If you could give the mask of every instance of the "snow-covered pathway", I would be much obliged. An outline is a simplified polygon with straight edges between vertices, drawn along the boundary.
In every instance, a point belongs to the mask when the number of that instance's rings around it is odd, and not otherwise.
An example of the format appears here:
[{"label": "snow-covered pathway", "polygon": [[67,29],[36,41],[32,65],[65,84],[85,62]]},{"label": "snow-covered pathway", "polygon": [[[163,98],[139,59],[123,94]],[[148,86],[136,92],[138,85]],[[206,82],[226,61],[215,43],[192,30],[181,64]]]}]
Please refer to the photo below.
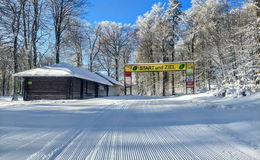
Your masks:
[{"label": "snow-covered pathway", "polygon": [[190,95],[186,96],[162,98],[158,97],[153,98],[145,97],[130,96],[103,98],[78,101],[57,101],[9,102],[4,98],[0,98],[0,160],[41,159],[59,159],[64,160],[87,159],[136,160],[180,159],[260,159],[260,93],[248,98],[234,99],[224,99],[212,97],[206,93],[193,96]]}]

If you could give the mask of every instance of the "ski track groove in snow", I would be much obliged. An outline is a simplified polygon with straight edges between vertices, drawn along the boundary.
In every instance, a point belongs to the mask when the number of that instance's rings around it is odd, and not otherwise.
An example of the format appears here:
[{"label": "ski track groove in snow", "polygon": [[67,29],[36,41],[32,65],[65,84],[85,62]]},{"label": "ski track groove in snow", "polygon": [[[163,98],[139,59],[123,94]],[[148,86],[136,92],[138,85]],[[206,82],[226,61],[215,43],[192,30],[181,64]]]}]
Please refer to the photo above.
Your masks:
[{"label": "ski track groove in snow", "polygon": [[67,135],[68,133],[68,131],[63,131],[65,132],[62,132],[54,136],[54,138],[48,142],[45,146],[38,151],[33,154],[26,159],[28,160],[41,159],[45,160],[50,159],[50,158],[55,152],[59,146],[60,145],[59,142],[66,141],[69,136]]},{"label": "ski track groove in snow", "polygon": [[[95,142],[95,140],[87,138],[89,137],[89,132],[84,132],[85,136],[81,137],[79,142],[74,144],[76,144],[76,146],[72,144],[71,143],[71,147],[68,146],[67,149],[64,149],[63,152],[65,152],[65,153],[61,153],[57,158],[58,159],[84,159],[86,156],[88,160],[89,155],[91,155],[92,155],[91,158],[89,159],[93,159],[94,156],[92,154],[96,154],[95,153],[95,151],[93,152],[96,148],[93,148],[98,146],[103,140],[103,137],[108,133],[106,132],[104,133],[102,137],[98,140],[97,145],[97,146],[96,145],[91,143],[92,146],[94,146],[95,147],[88,146],[90,145],[87,145],[89,140],[90,141]],[[97,116],[96,118],[91,121],[92,123],[92,124],[89,128],[90,131],[95,125],[95,122],[101,121],[101,123],[103,118],[104,120],[104,117],[102,117],[103,111],[101,111]],[[102,108],[100,109],[103,110],[108,108],[113,105],[112,104]],[[71,156],[69,158],[65,156],[64,156],[65,154],[66,153],[70,153]],[[97,134],[96,137],[99,137]],[[92,148],[92,151],[91,150]]]},{"label": "ski track groove in snow", "polygon": [[[222,148],[225,148],[225,152],[219,152],[221,157],[229,157],[230,160],[231,158],[238,159],[252,159],[252,158],[247,156],[246,154],[242,152],[232,145],[232,141],[229,141],[229,144],[225,143],[225,139],[226,135],[225,133],[223,137],[222,135],[222,138],[219,138],[221,137],[215,135],[216,131],[211,131],[213,130],[209,127],[199,127],[200,129],[200,131],[204,131],[210,133],[212,133],[212,140],[213,138],[216,142],[223,143]],[[219,150],[218,147],[214,146],[210,147],[214,150]],[[226,154],[227,152],[231,155]],[[223,135],[223,132],[222,134]],[[216,154],[217,156],[217,153]]]},{"label": "ski track groove in snow", "polygon": [[[260,154],[254,153],[249,155],[245,152],[255,151],[254,149],[245,148],[244,149],[243,144],[247,143],[243,140],[239,139],[240,144],[236,143],[239,141],[230,141],[230,139],[238,139],[238,137],[232,135],[231,131],[227,128],[226,127],[222,127],[214,125],[215,126],[210,126],[210,128],[214,133],[218,132],[221,133],[214,136],[220,140],[229,140],[230,143],[229,143],[227,148],[225,152],[229,152],[232,157],[232,158],[239,159],[249,159],[251,160],[259,158]],[[232,149],[231,151],[229,150]],[[237,153],[239,154],[234,154]],[[226,134],[223,134],[224,133]]]},{"label": "ski track groove in snow", "polygon": [[[121,160],[155,160],[159,159],[188,160],[208,159],[212,160],[227,159],[239,159],[243,160],[252,159],[260,159],[254,153],[260,154],[257,142],[253,143],[251,139],[247,141],[239,136],[232,130],[222,124],[203,124],[198,123],[178,124],[179,120],[174,117],[170,117],[171,112],[173,116],[180,111],[183,116],[187,116],[184,112],[188,108],[182,109],[181,107],[190,102],[188,100],[181,102],[172,98],[168,99],[158,99],[142,99],[135,101],[131,99],[119,100],[103,100],[105,105],[99,105],[95,108],[94,102],[87,104],[87,108],[82,110],[88,112],[88,107],[93,110],[87,120],[82,122],[87,124],[80,124],[78,128],[59,128],[35,129],[31,132],[28,128],[7,128],[0,126],[0,131],[4,131],[0,136],[0,160],[22,159],[31,160],[55,160]],[[251,134],[257,141],[260,137],[255,132]],[[73,112],[72,108],[72,113],[81,114],[80,110]],[[1,152],[1,147],[6,147],[7,151],[3,150]],[[200,100],[195,100],[196,104],[200,104]],[[20,109],[18,104],[15,109]],[[202,110],[206,115],[206,110]],[[103,103],[98,100],[97,103]],[[169,103],[171,99],[174,101]],[[29,146],[30,150],[26,150]],[[189,103],[188,107],[192,106]]]},{"label": "ski track groove in snow", "polygon": [[[15,142],[14,142],[16,146],[22,145],[26,145],[24,143],[24,141],[27,141],[31,139],[35,137],[36,138],[40,136],[43,136],[41,135],[45,133],[43,131],[39,131],[39,133],[34,134],[29,137],[27,136],[25,136],[31,132],[29,131],[24,131],[26,132],[20,131],[22,132],[18,134],[20,135],[17,135],[17,131],[14,131],[9,134],[11,135],[6,135],[2,137],[0,142],[0,146],[5,146],[9,144],[11,140],[15,140]],[[25,142],[27,143],[29,142]]]},{"label": "ski track groove in snow", "polygon": [[[171,156],[171,159],[182,159],[186,160],[191,159],[198,159],[198,157],[194,156],[195,157],[190,156],[189,152],[191,151],[187,149],[187,148],[179,139],[175,137],[174,142],[175,142],[174,146],[173,144],[169,144],[167,140],[165,140],[165,136],[167,138],[170,136],[166,134],[164,134],[163,129],[164,128],[158,128],[159,131],[160,134],[157,133],[158,131],[154,130],[153,130],[149,132],[154,134],[149,134],[147,137],[148,139],[152,137],[154,137],[153,141],[154,140],[157,142],[162,142],[158,144],[155,143],[153,146],[157,147],[155,151],[161,151],[157,154],[162,156],[163,155],[159,153],[161,153],[165,154],[165,151],[167,154],[169,159]],[[145,106],[146,109],[143,111],[151,110],[148,112],[152,112],[154,108],[149,105],[151,102]],[[157,100],[153,102],[156,104],[159,104],[159,101]],[[166,144],[164,145],[159,145],[161,144]],[[163,159],[162,157],[159,158]]]},{"label": "ski track groove in snow", "polygon": [[[39,134],[41,133],[39,133],[34,136],[27,137],[21,140],[30,140],[29,142],[25,142],[24,144],[19,145],[15,148],[9,152],[8,152],[0,157],[0,160],[12,159],[16,159],[16,155],[14,153],[17,151],[22,150],[26,150],[26,146],[27,147],[34,144],[40,144],[44,141],[48,140],[51,137],[48,135],[52,135],[52,132],[49,132],[45,133]],[[24,159],[27,155],[28,153],[29,155],[28,151],[26,152],[24,152],[23,155],[20,155],[20,158]],[[30,150],[29,152],[34,152]]]},{"label": "ski track groove in snow", "polygon": [[[216,152],[212,149],[210,148],[213,146],[209,147],[207,145],[206,146],[204,141],[203,143],[203,138],[200,142],[199,140],[200,145],[193,147],[191,147],[191,150],[194,150],[195,153],[198,153],[198,155],[196,155],[202,159],[226,159],[225,157]],[[196,136],[195,136],[192,134],[198,130],[198,129],[186,131],[187,132],[184,132],[182,131],[186,129],[186,127],[184,128],[176,128],[172,131],[168,130],[168,132],[173,132],[174,130],[175,134],[171,136],[173,136],[177,138],[178,136],[182,138],[183,140],[185,136],[188,140],[196,140]]]}]

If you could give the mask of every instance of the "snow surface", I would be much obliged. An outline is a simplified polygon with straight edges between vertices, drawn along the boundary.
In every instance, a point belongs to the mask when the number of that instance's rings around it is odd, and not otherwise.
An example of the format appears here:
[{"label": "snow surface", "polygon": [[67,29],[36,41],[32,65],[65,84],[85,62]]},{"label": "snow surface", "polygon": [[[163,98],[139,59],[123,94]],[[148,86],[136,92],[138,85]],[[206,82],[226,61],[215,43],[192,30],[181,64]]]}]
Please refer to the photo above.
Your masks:
[{"label": "snow surface", "polygon": [[48,101],[44,100],[36,101],[26,101],[10,102],[10,97],[0,97],[0,159],[3,160],[25,159],[29,160],[50,159],[73,160],[78,159],[123,160],[142,159],[146,160],[169,159],[188,159],[192,160],[197,159],[251,159],[260,159],[260,93],[251,96],[237,99],[213,97],[211,94],[203,94],[179,96],[175,97],[150,97],[128,96],[112,97],[83,100],[56,100]]},{"label": "snow surface", "polygon": [[109,82],[109,81],[98,75],[82,69],[74,66],[67,63],[61,62],[63,63],[56,64],[49,66],[45,66],[41,68],[38,68],[26,71],[21,72],[14,74],[14,76],[23,77],[74,77],[88,80],[111,86],[113,86],[113,84]]}]

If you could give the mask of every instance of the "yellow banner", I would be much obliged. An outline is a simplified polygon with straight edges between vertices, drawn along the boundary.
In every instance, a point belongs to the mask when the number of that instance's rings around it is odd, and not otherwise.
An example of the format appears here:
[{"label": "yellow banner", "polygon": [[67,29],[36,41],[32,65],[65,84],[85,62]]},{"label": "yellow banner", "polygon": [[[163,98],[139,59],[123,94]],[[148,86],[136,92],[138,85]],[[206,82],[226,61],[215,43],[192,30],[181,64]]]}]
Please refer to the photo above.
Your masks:
[{"label": "yellow banner", "polygon": [[187,63],[187,70],[193,70],[194,68],[194,64],[192,63]]},{"label": "yellow banner", "polygon": [[171,64],[139,64],[125,65],[124,71],[127,72],[142,72],[159,71],[182,71],[186,70],[186,64],[188,63],[173,63]]}]

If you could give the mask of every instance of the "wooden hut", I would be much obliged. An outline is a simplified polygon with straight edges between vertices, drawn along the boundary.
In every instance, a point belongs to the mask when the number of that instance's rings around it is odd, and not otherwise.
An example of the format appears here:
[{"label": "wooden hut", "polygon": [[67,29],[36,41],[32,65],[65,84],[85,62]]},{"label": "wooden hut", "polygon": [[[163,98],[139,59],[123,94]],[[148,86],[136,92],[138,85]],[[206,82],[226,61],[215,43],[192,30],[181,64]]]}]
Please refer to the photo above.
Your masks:
[{"label": "wooden hut", "polygon": [[23,82],[24,92],[23,96],[24,100],[52,99],[84,99],[96,97],[103,97],[109,95],[109,89],[114,86],[111,82],[101,76],[96,74],[71,65],[66,63],[58,63],[60,64],[55,64],[51,66],[47,66],[26,71],[14,74],[14,76],[19,77],[23,77]]}]

